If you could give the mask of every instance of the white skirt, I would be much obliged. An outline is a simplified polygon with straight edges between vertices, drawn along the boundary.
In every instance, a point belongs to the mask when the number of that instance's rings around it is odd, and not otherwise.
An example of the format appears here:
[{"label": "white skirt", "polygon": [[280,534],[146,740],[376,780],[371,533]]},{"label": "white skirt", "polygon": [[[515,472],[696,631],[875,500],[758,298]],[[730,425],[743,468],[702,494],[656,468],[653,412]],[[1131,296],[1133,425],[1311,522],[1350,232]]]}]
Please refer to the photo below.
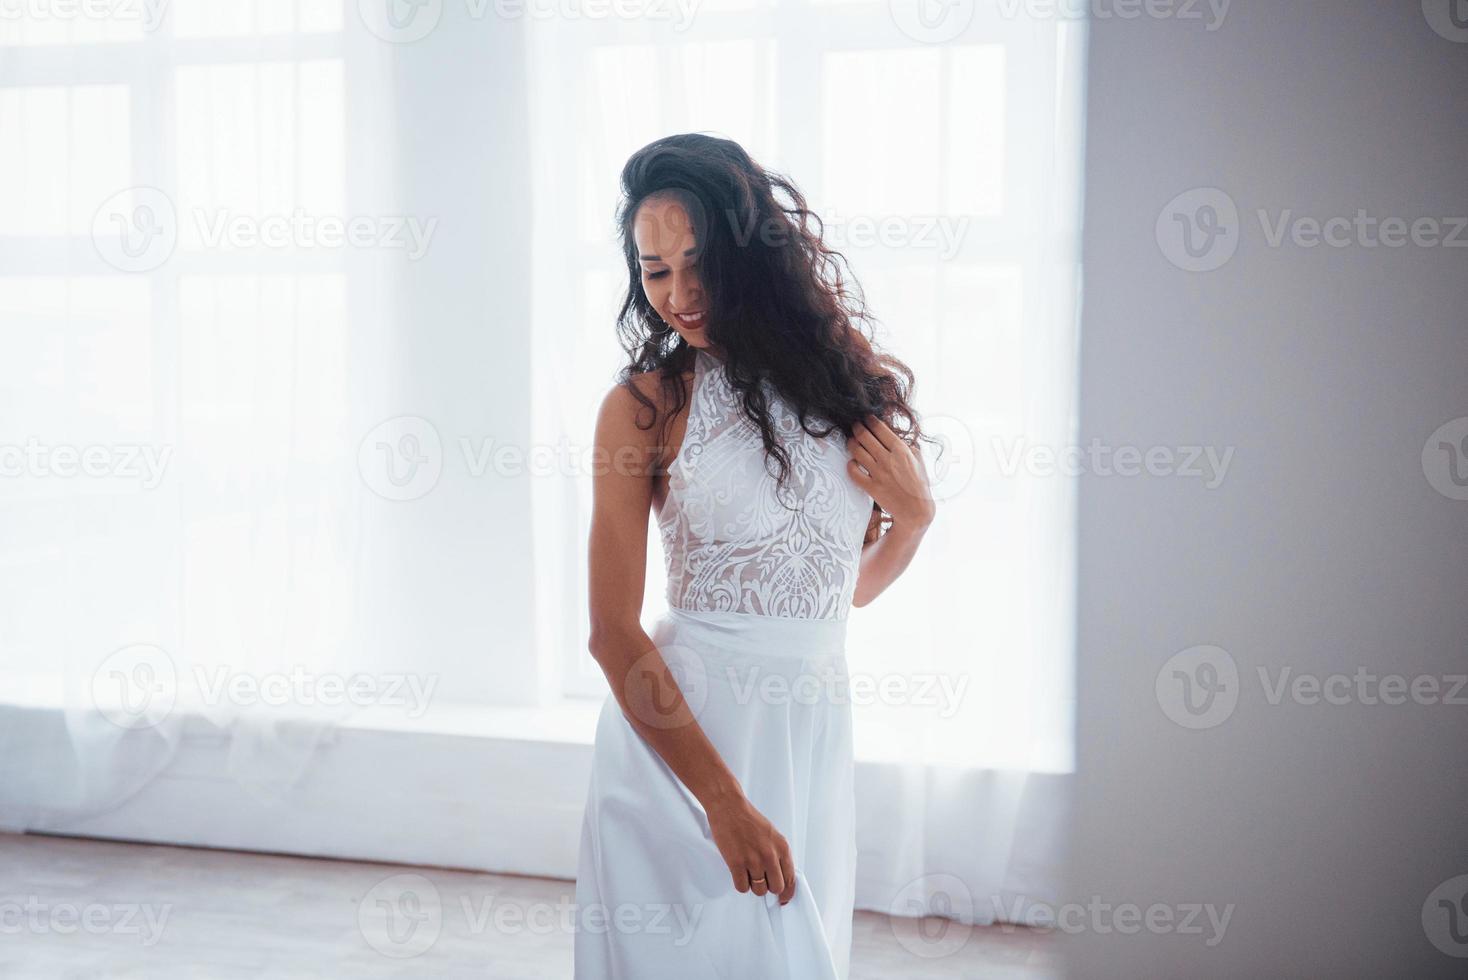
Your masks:
[{"label": "white skirt", "polygon": [[776,894],[739,893],[711,835],[704,808],[627,720],[617,700],[609,693],[600,713],[581,841],[576,889],[575,980],[846,980],[849,967],[856,859],[851,714],[844,649],[846,620],[795,619],[730,612],[699,612],[674,608],[657,621],[651,635],[703,729],[754,805],[790,843],[797,881],[795,897],[782,908]]}]

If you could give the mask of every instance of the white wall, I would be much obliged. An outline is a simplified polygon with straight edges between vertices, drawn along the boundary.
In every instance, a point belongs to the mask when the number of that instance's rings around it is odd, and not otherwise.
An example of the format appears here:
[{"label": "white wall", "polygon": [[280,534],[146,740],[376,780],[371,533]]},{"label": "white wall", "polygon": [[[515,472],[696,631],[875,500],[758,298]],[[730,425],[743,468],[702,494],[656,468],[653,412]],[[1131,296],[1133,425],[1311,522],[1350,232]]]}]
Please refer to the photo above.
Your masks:
[{"label": "white wall", "polygon": [[[1091,980],[1109,977],[1451,976],[1468,966],[1433,947],[1423,923],[1424,904],[1436,885],[1468,871],[1468,705],[1268,702],[1257,670],[1316,674],[1441,675],[1468,673],[1468,504],[1435,491],[1424,474],[1423,447],[1439,424],[1468,414],[1468,247],[1270,247],[1255,212],[1414,218],[1468,213],[1468,48],[1431,30],[1419,0],[1235,0],[1217,31],[1180,18],[1095,19],[1091,33],[1081,381],[1081,442],[1146,447],[1198,444],[1236,450],[1220,486],[1209,491],[1198,478],[1083,475],[1079,499],[1078,704],[1079,775],[1071,895],[1080,902],[1235,905],[1222,941],[1152,930],[1109,935],[1106,912],[1083,914],[1071,974]],[[1225,189],[1241,213],[1237,254],[1215,272],[1183,272],[1164,257],[1153,226],[1174,195],[1205,185]],[[1193,730],[1169,720],[1156,677],[1171,655],[1200,643],[1223,647],[1239,668],[1236,708],[1218,725]]]}]

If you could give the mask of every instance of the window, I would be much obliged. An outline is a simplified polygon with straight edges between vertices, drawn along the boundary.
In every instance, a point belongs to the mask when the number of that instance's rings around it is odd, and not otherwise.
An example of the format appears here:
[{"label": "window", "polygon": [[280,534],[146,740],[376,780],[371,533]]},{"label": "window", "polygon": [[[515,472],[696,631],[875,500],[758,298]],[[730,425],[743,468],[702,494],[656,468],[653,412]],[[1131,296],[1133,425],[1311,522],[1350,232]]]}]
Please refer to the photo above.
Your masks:
[{"label": "window", "polygon": [[[1073,483],[1027,464],[1031,447],[1062,448],[1073,441],[1079,239],[1082,23],[980,9],[964,31],[942,45],[904,34],[886,2],[778,2],[702,7],[687,29],[645,19],[587,23],[553,21],[530,24],[535,228],[536,439],[590,447],[597,406],[623,360],[612,330],[625,276],[613,223],[620,169],[629,154],[662,134],[701,130],[737,140],[763,165],[791,175],[827,224],[827,240],[847,255],[878,321],[877,340],[915,369],[919,411],[950,447],[932,468],[942,530],[925,542],[920,560],[871,607],[853,610],[847,654],[852,672],[898,679],[912,690],[944,677],[954,693],[914,712],[912,703],[856,703],[859,758],[926,758],[937,764],[1065,772],[1071,770]],[[606,682],[586,653],[585,551],[591,504],[589,474],[578,473],[537,498],[536,534],[541,652],[560,663],[565,692],[604,695]],[[662,610],[662,546],[650,521],[646,622]],[[556,617],[570,603],[578,615]]]}]

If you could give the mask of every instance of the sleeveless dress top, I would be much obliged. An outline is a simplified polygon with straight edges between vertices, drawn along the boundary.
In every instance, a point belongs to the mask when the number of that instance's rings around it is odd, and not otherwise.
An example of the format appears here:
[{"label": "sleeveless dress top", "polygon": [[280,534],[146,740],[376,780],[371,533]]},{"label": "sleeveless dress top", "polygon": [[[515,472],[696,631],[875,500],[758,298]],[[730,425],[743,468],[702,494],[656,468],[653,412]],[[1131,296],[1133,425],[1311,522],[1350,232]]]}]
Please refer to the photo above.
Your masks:
[{"label": "sleeveless dress top", "polygon": [[803,619],[845,619],[852,605],[863,540],[872,513],[873,499],[847,473],[847,438],[837,428],[822,439],[808,433],[768,380],[764,382],[776,435],[790,456],[791,467],[785,487],[777,489],[778,462],[765,454],[758,430],[741,412],[738,395],[727,379],[721,360],[697,348],[686,434],[669,471],[668,493],[658,518],[668,582],[667,601],[671,608],[695,611],[724,611]]}]

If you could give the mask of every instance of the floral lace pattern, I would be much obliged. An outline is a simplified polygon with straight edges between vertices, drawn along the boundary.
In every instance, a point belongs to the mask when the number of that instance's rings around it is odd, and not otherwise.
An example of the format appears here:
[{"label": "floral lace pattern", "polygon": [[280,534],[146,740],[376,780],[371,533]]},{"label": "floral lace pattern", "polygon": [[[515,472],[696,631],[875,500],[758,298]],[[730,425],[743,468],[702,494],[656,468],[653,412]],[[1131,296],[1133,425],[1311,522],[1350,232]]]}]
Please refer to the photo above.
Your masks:
[{"label": "floral lace pattern", "polygon": [[873,504],[871,496],[852,481],[847,471],[846,437],[838,429],[820,439],[803,430],[796,415],[769,385],[771,414],[776,433],[791,459],[785,487],[777,488],[778,462],[766,456],[757,428],[744,415],[719,359],[699,348],[696,355],[686,434],[669,471],[669,489],[658,519],[667,573],[667,601],[671,607],[699,611],[726,611],[805,619],[845,619],[851,607],[864,537]]}]

